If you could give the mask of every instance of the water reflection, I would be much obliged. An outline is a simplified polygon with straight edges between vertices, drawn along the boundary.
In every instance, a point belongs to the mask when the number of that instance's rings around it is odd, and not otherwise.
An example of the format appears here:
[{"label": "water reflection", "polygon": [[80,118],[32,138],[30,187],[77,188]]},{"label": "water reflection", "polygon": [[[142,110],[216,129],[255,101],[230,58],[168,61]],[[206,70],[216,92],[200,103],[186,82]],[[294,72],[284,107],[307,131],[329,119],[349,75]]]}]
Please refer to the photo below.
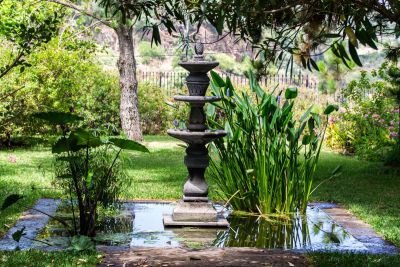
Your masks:
[{"label": "water reflection", "polygon": [[220,247],[246,247],[269,248],[282,248],[286,249],[293,248],[300,248],[309,247],[311,244],[311,240],[306,221],[300,216],[293,217],[292,219],[280,218],[268,219],[261,217],[240,217],[232,216],[228,219],[230,223],[230,229],[225,231],[220,231],[217,235],[214,245]]},{"label": "water reflection", "polygon": [[[183,227],[185,228],[164,228],[162,221],[163,214],[170,214],[173,209],[173,204],[149,203],[125,203],[124,208],[124,215],[113,218],[108,218],[100,225],[98,234],[96,238],[98,244],[109,245],[156,247],[175,247],[180,246],[194,248],[201,248],[213,246],[222,247],[242,247],[277,248],[303,250],[354,250],[363,251],[367,248],[360,242],[350,235],[341,227],[333,222],[327,214],[317,208],[308,208],[305,217],[298,214],[289,218],[274,217],[266,219],[262,217],[246,216],[247,217],[229,216],[230,228],[226,229]],[[47,227],[47,232],[41,235],[48,242],[61,240],[62,236],[52,227]],[[221,211],[221,206],[216,208]],[[225,216],[230,214],[226,211]]]}]

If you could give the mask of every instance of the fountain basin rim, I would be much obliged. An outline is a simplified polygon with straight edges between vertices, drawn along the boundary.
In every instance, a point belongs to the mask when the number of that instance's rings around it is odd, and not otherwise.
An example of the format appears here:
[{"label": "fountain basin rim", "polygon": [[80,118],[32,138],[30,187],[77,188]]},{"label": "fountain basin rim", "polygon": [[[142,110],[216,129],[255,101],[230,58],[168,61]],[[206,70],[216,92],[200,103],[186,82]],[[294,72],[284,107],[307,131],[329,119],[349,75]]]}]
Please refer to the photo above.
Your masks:
[{"label": "fountain basin rim", "polygon": [[213,141],[215,139],[226,136],[227,132],[223,130],[207,131],[192,131],[186,130],[172,129],[167,130],[167,134],[173,137],[183,141],[186,143],[191,144],[200,144],[204,145],[208,143]]},{"label": "fountain basin rim", "polygon": [[182,67],[187,70],[191,73],[206,73],[219,65],[219,62],[215,61],[187,61],[183,62],[179,62],[178,64]]},{"label": "fountain basin rim", "polygon": [[174,134],[182,136],[204,137],[210,137],[226,135],[228,133],[224,130],[216,130],[198,131],[194,131],[175,129],[168,129],[167,132],[168,133]]},{"label": "fountain basin rim", "polygon": [[180,101],[191,103],[209,103],[219,101],[221,100],[221,97],[215,96],[189,96],[175,95],[173,100]]}]

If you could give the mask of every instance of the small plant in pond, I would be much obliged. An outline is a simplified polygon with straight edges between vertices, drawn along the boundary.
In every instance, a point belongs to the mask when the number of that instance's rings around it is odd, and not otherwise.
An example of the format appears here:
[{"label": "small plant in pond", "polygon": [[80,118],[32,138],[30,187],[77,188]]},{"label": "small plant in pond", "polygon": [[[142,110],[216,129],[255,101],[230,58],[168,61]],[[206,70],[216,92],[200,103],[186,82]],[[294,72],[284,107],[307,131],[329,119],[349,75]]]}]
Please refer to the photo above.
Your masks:
[{"label": "small plant in pond", "polygon": [[[314,189],[313,183],[315,171],[324,137],[328,115],[333,111],[338,110],[338,106],[330,105],[325,109],[324,114],[319,114],[317,108],[311,106],[297,122],[293,110],[298,92],[293,88],[288,88],[285,92],[281,92],[277,95],[263,91],[258,84],[252,73],[249,74],[251,93],[236,93],[229,79],[224,80],[217,73],[212,72],[212,93],[222,98],[221,102],[208,107],[208,123],[213,127],[225,128],[229,135],[224,139],[216,140],[211,147],[217,156],[211,157],[209,172],[210,178],[216,182],[220,196],[229,202],[235,210],[247,211],[261,213],[291,213],[297,210],[305,212],[309,198]],[[337,175],[339,168],[334,171],[333,176]]]},{"label": "small plant in pond", "polygon": [[57,181],[66,191],[70,198],[72,212],[74,218],[74,203],[77,203],[79,214],[79,224],[75,224],[75,217],[73,220],[74,233],[79,235],[93,237],[95,234],[97,215],[99,204],[106,207],[115,202],[123,185],[127,183],[123,172],[120,158],[120,154],[123,149],[144,152],[148,152],[147,148],[140,144],[134,141],[118,138],[103,138],[97,135],[91,130],[76,126],[83,118],[69,113],[52,112],[35,114],[35,117],[45,120],[50,123],[60,126],[63,132],[52,147],[52,152],[55,156],[55,168]]}]

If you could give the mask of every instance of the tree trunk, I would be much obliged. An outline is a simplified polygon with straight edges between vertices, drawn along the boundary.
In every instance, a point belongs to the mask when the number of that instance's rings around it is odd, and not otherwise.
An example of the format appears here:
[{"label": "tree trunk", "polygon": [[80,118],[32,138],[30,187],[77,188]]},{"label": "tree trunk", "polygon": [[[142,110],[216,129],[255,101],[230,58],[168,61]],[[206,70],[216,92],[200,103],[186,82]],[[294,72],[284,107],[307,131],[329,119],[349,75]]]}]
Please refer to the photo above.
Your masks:
[{"label": "tree trunk", "polygon": [[120,117],[122,129],[127,135],[128,139],[140,141],[143,139],[140,122],[140,118],[138,108],[137,86],[138,84],[136,76],[136,63],[134,54],[133,33],[132,28],[122,25],[121,25],[116,29],[119,45],[119,55],[118,66],[120,77],[119,79],[121,91],[120,106]]}]

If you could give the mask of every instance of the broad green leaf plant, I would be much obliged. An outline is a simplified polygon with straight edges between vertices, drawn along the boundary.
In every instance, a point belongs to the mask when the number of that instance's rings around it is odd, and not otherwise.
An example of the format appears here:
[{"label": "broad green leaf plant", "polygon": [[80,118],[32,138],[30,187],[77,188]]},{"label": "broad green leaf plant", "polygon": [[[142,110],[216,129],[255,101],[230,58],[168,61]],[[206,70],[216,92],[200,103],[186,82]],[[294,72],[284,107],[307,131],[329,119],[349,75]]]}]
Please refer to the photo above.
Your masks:
[{"label": "broad green leaf plant", "polygon": [[[209,176],[216,183],[220,196],[225,200],[236,210],[263,214],[305,212],[310,196],[315,188],[313,183],[315,172],[325,133],[328,116],[339,107],[330,104],[321,115],[313,105],[296,121],[293,109],[298,92],[296,88],[289,88],[276,94],[265,92],[258,84],[253,74],[249,72],[251,94],[235,92],[231,82],[228,77],[225,81],[216,73],[212,71],[212,94],[221,97],[221,101],[214,104],[208,108],[208,122],[212,128],[224,128],[227,132],[227,138],[217,140],[209,147],[213,151],[210,163]],[[332,177],[338,175],[339,168],[333,172]]]},{"label": "broad green leaf plant", "polygon": [[77,203],[79,212],[79,225],[73,219],[73,232],[77,235],[93,237],[95,235],[98,205],[100,204],[106,207],[113,204],[117,199],[122,188],[126,182],[120,159],[120,154],[122,150],[129,150],[143,152],[149,152],[146,147],[134,141],[115,137],[113,138],[103,138],[99,136],[93,131],[84,127],[77,127],[83,118],[73,114],[60,112],[49,112],[45,113],[38,113],[33,116],[55,125],[59,125],[63,132],[62,136],[59,137],[52,147],[52,152],[55,156],[55,165],[56,177],[59,183],[70,197],[71,209],[75,218],[74,203]]}]

